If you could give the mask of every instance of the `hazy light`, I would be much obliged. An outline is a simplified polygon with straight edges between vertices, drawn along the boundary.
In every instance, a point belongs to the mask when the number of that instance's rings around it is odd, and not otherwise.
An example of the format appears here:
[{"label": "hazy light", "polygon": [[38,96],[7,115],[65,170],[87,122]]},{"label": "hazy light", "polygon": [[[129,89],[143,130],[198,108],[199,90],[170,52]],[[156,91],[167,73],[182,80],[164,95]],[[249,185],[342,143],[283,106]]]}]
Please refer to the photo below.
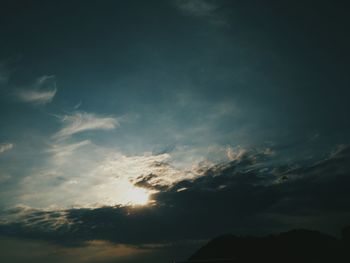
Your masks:
[{"label": "hazy light", "polygon": [[147,205],[149,201],[149,197],[150,193],[145,189],[134,187],[130,187],[129,189],[125,189],[125,191],[123,194],[123,196],[129,205],[134,205],[132,206],[141,205]]}]

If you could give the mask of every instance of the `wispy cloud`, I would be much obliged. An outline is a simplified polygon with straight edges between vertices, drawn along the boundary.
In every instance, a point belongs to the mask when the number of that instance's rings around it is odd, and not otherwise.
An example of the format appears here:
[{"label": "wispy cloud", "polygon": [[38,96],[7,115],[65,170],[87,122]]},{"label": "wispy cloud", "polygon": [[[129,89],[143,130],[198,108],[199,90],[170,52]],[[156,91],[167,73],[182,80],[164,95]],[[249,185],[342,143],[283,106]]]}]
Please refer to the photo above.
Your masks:
[{"label": "wispy cloud", "polygon": [[113,117],[100,116],[93,113],[81,112],[76,112],[72,114],[60,117],[60,121],[62,122],[63,126],[61,130],[57,132],[54,136],[55,139],[65,138],[73,135],[79,133],[90,130],[109,130],[114,129],[120,125],[117,119]]},{"label": "wispy cloud", "polygon": [[176,6],[185,13],[191,15],[200,17],[207,16],[211,15],[213,11],[214,11],[218,8],[214,1],[200,0],[176,0],[175,3]]},{"label": "wispy cloud", "polygon": [[31,89],[21,89],[17,91],[15,95],[19,100],[23,102],[36,104],[43,105],[51,102],[55,96],[57,92],[57,90],[54,76],[43,76],[37,79],[37,80]]},{"label": "wispy cloud", "polygon": [[175,5],[183,14],[199,18],[205,18],[207,21],[216,25],[228,25],[227,21],[227,17],[218,10],[223,6],[223,1],[209,0],[175,0],[174,3]]},{"label": "wispy cloud", "polygon": [[0,145],[0,154],[1,154],[12,149],[14,146],[12,143],[3,143],[1,144]]},{"label": "wispy cloud", "polygon": [[17,92],[17,95],[20,100],[24,102],[27,102],[37,104],[46,104],[51,102],[55,95],[57,91],[58,90],[54,89],[52,90],[47,91],[31,90],[21,90]]},{"label": "wispy cloud", "polygon": [[89,140],[84,140],[79,142],[65,145],[57,144],[53,145],[51,149],[50,149],[47,151],[51,153],[55,156],[54,157],[58,163],[65,159],[65,157],[72,155],[74,152],[75,151],[81,147],[88,145],[91,143]]}]

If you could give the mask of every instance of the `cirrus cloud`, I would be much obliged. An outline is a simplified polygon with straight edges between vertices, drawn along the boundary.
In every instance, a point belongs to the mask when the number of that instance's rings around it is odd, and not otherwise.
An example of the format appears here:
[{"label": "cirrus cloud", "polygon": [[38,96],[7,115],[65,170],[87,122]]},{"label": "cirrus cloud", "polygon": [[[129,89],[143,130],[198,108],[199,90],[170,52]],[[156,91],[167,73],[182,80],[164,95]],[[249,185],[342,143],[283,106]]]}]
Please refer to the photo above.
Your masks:
[{"label": "cirrus cloud", "polygon": [[43,76],[39,78],[38,78],[35,83],[31,89],[21,89],[16,92],[15,95],[17,99],[23,102],[30,103],[38,105],[44,105],[51,102],[55,96],[57,92],[57,90],[54,76]]},{"label": "cirrus cloud", "polygon": [[1,154],[12,149],[14,146],[12,143],[1,143],[0,146],[0,154]]},{"label": "cirrus cloud", "polygon": [[197,17],[212,15],[210,14],[216,10],[218,8],[212,0],[211,2],[204,0],[178,0],[176,1],[175,2],[176,6],[181,10],[186,13],[195,16],[199,16]]},{"label": "cirrus cloud", "polygon": [[76,112],[70,115],[66,115],[59,117],[61,122],[63,125],[62,129],[57,132],[54,136],[54,138],[59,139],[66,138],[78,133],[91,130],[110,130],[114,129],[120,125],[117,119],[113,117],[103,116],[97,115],[93,113],[81,112]]}]

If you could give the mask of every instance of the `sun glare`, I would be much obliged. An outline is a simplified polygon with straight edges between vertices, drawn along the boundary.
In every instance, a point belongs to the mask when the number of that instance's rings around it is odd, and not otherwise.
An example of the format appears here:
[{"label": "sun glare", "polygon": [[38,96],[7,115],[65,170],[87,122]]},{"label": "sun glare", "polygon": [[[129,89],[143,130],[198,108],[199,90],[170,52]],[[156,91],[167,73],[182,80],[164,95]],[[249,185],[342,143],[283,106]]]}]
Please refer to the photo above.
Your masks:
[{"label": "sun glare", "polygon": [[136,206],[143,205],[147,205],[149,201],[149,192],[145,189],[135,187],[131,187],[133,188],[128,189],[125,194],[125,199],[129,201],[127,202],[131,205]]}]

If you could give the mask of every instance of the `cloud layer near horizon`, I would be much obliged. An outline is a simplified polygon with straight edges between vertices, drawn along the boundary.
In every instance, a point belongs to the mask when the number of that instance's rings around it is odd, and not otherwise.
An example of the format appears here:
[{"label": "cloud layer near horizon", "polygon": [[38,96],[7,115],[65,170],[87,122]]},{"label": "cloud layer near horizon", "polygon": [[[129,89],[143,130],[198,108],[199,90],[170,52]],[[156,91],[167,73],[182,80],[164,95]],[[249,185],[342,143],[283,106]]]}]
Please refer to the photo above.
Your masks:
[{"label": "cloud layer near horizon", "polygon": [[[270,157],[260,152],[247,152],[235,160],[206,168],[202,176],[195,179],[182,180],[167,188],[157,188],[159,192],[152,195],[155,204],[150,206],[135,208],[127,206],[109,206],[93,209],[40,210],[21,206],[6,211],[3,215],[0,234],[12,236],[44,239],[68,245],[96,239],[125,244],[160,243],[191,239],[203,239],[227,232],[247,234],[254,233],[285,230],[294,227],[307,227],[332,232],[334,226],[342,227],[350,218],[349,202],[350,196],[348,191],[350,166],[350,147],[340,147],[328,157],[313,164],[298,166],[294,165],[272,166],[265,161]],[[158,185],[150,183],[141,186],[153,190]],[[153,178],[145,176],[145,181]]]}]

